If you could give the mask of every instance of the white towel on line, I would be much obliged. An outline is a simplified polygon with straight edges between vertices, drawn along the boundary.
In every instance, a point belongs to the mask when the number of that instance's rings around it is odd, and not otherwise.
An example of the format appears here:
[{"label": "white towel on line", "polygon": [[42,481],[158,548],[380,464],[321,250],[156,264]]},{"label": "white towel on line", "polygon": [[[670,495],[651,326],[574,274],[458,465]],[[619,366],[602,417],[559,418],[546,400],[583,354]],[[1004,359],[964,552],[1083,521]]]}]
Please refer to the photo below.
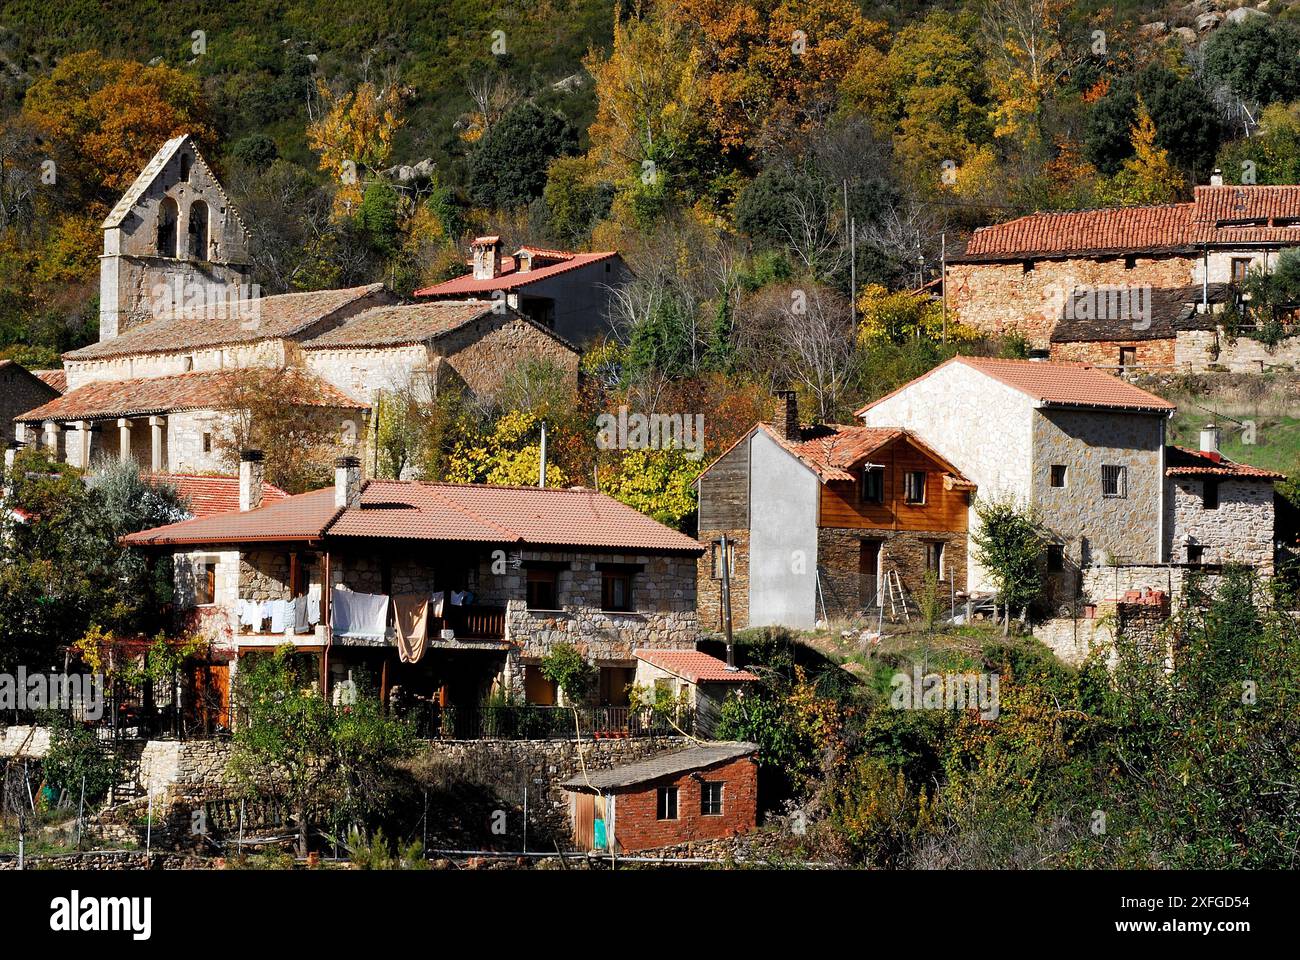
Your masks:
[{"label": "white towel on line", "polygon": [[389,601],[388,595],[358,593],[344,589],[335,588],[332,592],[331,614],[333,634],[339,636],[372,639],[386,638]]}]

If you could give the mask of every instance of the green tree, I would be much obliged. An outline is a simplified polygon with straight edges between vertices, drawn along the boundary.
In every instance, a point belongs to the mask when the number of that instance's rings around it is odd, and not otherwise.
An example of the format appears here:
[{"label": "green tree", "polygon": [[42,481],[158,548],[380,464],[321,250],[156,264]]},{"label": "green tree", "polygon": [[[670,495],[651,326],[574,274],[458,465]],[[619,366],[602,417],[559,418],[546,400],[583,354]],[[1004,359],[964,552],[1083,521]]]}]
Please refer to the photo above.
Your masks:
[{"label": "green tree", "polygon": [[1300,71],[1295,70],[1297,59],[1300,55],[1300,28],[1290,21],[1279,21],[1266,17],[1253,17],[1236,24],[1226,24],[1216,30],[1204,44],[1204,62],[1206,75],[1212,84],[1225,84],[1235,96],[1260,105],[1290,101],[1300,96]]},{"label": "green tree", "polygon": [[470,160],[470,198],[478,205],[494,209],[512,209],[525,206],[542,195],[547,183],[547,168],[555,158],[572,153],[577,150],[577,135],[565,116],[552,111],[545,111],[532,102],[525,102],[512,109],[480,141]]},{"label": "green tree", "polygon": [[998,593],[998,598],[1004,609],[1004,635],[1009,628],[1012,609],[1025,610],[1038,597],[1041,580],[1039,561],[1043,551],[1043,532],[1030,510],[1021,507],[1009,498],[993,499],[977,498],[975,505],[978,524],[971,534],[975,559],[987,572]]}]

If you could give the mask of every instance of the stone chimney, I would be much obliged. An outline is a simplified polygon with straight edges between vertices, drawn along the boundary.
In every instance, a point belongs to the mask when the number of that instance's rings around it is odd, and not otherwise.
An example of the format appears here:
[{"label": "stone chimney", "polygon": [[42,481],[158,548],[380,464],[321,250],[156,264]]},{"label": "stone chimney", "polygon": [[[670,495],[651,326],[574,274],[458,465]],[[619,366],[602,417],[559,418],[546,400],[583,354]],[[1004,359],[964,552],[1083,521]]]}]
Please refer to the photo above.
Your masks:
[{"label": "stone chimney", "polygon": [[1221,168],[1216,167],[1213,171],[1210,178],[1210,186],[1223,186],[1224,184],[1223,176]]},{"label": "stone chimney", "polygon": [[355,456],[343,456],[335,459],[335,508],[359,508],[361,499],[361,459]]},{"label": "stone chimney", "polygon": [[529,250],[521,249],[515,253],[515,271],[518,273],[527,273],[531,271],[532,267],[533,254]]},{"label": "stone chimney", "polygon": [[773,424],[779,434],[787,440],[796,441],[801,439],[797,399],[797,393],[793,390],[784,390],[774,392],[778,402]]},{"label": "stone chimney", "polygon": [[485,236],[476,238],[472,243],[473,259],[473,273],[474,279],[483,280],[496,278],[501,272],[501,249],[502,245],[500,236]]},{"label": "stone chimney", "polygon": [[1220,457],[1219,446],[1219,429],[1215,423],[1208,423],[1200,430],[1200,452],[1211,455],[1216,461]]},{"label": "stone chimney", "polygon": [[239,493],[239,510],[245,512],[258,509],[262,505],[264,485],[264,454],[262,450],[254,449],[245,449],[240,452]]}]

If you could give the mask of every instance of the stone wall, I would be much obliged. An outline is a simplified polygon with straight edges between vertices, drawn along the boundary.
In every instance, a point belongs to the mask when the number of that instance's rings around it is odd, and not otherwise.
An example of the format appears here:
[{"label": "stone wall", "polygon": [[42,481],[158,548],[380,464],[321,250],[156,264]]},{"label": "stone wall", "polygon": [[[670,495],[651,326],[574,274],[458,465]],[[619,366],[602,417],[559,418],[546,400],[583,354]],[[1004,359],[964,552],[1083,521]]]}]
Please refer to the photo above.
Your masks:
[{"label": "stone wall", "polygon": [[16,426],[13,422],[13,418],[57,398],[58,392],[44,383],[17,364],[0,365],[0,442],[6,443],[16,438]]},{"label": "stone wall", "polygon": [[1274,507],[1273,484],[1267,481],[1218,479],[1218,508],[1205,509],[1203,498],[1204,480],[1186,477],[1169,479],[1166,500],[1166,529],[1168,557],[1171,562],[1187,562],[1187,542],[1204,547],[1202,562],[1215,564],[1242,563],[1253,565],[1263,573],[1272,573],[1274,557]]},{"label": "stone wall", "polygon": [[506,376],[527,359],[550,361],[566,371],[576,385],[579,353],[548,332],[519,316],[489,314],[433,342],[434,349],[443,356],[470,391],[479,396],[494,396],[499,390]]},{"label": "stone wall", "polygon": [[1055,362],[1071,362],[1086,363],[1098,366],[1119,366],[1121,362],[1121,349],[1130,347],[1136,352],[1131,366],[1144,367],[1165,367],[1175,365],[1175,341],[1172,337],[1163,339],[1098,341],[1084,342],[1053,342],[1050,348],[1050,359]]},{"label": "stone wall", "polygon": [[7,757],[20,756],[34,758],[43,758],[48,750],[50,742],[50,732],[47,727],[27,725],[9,725],[0,730],[0,756]]},{"label": "stone wall", "polygon": [[1272,348],[1245,335],[1230,339],[1220,330],[1180,331],[1177,337],[1174,362],[1178,366],[1197,371],[1212,369],[1234,372],[1258,373],[1276,369],[1286,371],[1300,369],[1300,336],[1292,336]]},{"label": "stone wall", "polygon": [[713,576],[713,549],[710,545],[725,535],[735,544],[733,554],[734,569],[730,570],[730,594],[733,629],[744,629],[749,623],[749,589],[750,541],[748,529],[700,531],[698,538],[709,549],[698,560],[697,573],[698,616],[701,629],[705,631],[723,630],[721,603],[721,581]]},{"label": "stone wall", "polygon": [[[160,352],[135,354],[97,359],[70,359],[66,363],[69,390],[94,382],[173,376],[193,372],[265,367],[280,368],[286,366],[286,341],[276,338],[258,341],[178,350],[166,350],[166,344],[157,344]],[[204,321],[196,318],[193,323],[200,326]]]},{"label": "stone wall", "polygon": [[1123,256],[1034,260],[1029,271],[1021,261],[1006,263],[949,263],[946,280],[949,306],[959,321],[992,336],[1016,332],[1025,337],[1035,348],[1050,348],[1050,338],[1070,291],[1085,287],[1184,287],[1196,282],[1197,258],[1184,256],[1136,257],[1129,269]]},{"label": "stone wall", "polygon": [[144,746],[139,763],[138,785],[164,802],[188,801],[222,795],[233,789],[235,783],[226,771],[233,748],[228,740],[149,741]]},{"label": "stone wall", "polygon": [[[25,858],[25,869],[89,871],[134,870],[175,870],[214,869],[222,866],[221,861],[210,857],[164,852],[145,853],[141,851],[124,850],[120,851],[92,851],[62,855],[29,856]],[[17,856],[0,856],[0,870],[17,870]]]},{"label": "stone wall", "polygon": [[939,599],[946,605],[953,591],[954,576],[957,591],[964,591],[967,577],[967,540],[965,532],[920,532],[885,529],[858,529],[822,528],[818,531],[818,567],[826,613],[833,619],[850,618],[861,611],[862,585],[860,571],[861,540],[881,540],[879,589],[887,611],[890,605],[884,594],[883,574],[896,569],[903,588],[912,604],[916,603],[926,581],[928,544],[938,542],[944,543],[943,579],[938,584]]},{"label": "stone wall", "polygon": [[413,391],[425,399],[432,393],[432,368],[427,348],[422,343],[379,348],[331,349],[308,348],[302,351],[308,369],[350,396],[373,406],[380,392]]}]

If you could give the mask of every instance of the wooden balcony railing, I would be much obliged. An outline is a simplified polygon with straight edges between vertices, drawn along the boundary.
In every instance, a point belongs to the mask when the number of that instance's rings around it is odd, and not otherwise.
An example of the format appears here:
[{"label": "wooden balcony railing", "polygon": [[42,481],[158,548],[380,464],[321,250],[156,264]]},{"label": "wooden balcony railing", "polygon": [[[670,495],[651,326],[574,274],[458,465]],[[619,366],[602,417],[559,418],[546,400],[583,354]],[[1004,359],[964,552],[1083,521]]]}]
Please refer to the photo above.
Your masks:
[{"label": "wooden balcony railing", "polygon": [[452,629],[457,639],[474,640],[505,640],[505,630],[506,611],[504,607],[483,606],[477,605],[460,606],[444,605],[443,616],[430,618],[429,634],[432,639],[439,639],[442,629]]}]

